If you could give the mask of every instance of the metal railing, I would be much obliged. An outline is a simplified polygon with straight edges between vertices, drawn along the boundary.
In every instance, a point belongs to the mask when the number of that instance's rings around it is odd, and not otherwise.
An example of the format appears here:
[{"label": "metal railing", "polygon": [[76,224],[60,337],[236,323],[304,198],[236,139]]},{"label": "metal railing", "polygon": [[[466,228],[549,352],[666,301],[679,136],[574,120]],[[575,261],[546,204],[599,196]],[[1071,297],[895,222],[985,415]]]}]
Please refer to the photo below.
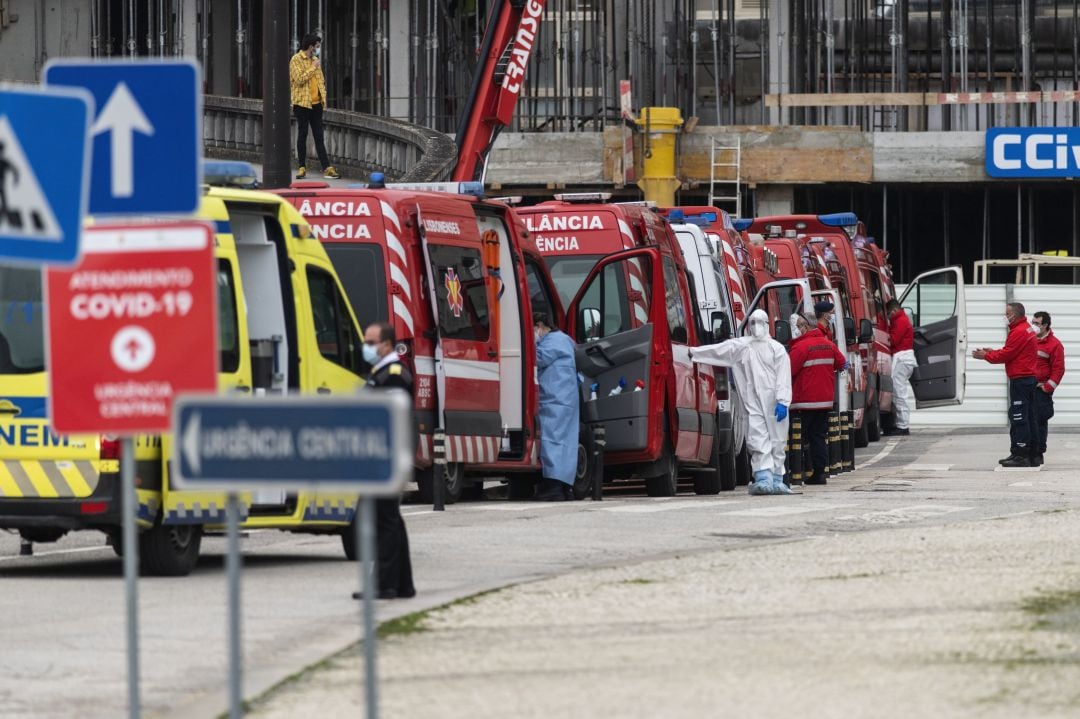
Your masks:
[{"label": "metal railing", "polygon": [[[438,132],[398,120],[341,110],[326,110],[323,116],[327,151],[334,166],[345,176],[365,177],[373,171],[383,172],[388,180],[410,182],[447,180],[457,158],[456,145],[450,137]],[[261,100],[206,95],[204,99],[204,147],[208,156],[261,162],[263,105]]]}]

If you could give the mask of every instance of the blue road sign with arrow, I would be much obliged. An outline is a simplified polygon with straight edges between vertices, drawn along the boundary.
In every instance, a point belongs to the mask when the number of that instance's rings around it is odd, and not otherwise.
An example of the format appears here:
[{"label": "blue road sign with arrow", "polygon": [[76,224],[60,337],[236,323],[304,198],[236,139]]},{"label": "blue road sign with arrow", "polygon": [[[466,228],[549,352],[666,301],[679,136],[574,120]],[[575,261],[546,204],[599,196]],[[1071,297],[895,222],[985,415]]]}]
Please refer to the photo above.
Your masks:
[{"label": "blue road sign with arrow", "polygon": [[396,494],[411,471],[415,446],[409,397],[405,392],[381,391],[340,398],[287,396],[283,397],[178,397],[174,409],[173,429],[175,434],[173,476],[180,488],[224,490],[342,488],[360,495],[380,496]]},{"label": "blue road sign with arrow", "polygon": [[86,204],[90,159],[88,131],[93,109],[93,98],[84,90],[61,88],[47,91],[35,88],[0,90],[0,260],[55,264],[73,264],[79,256],[79,241]]},{"label": "blue road sign with arrow", "polygon": [[93,144],[89,213],[95,215],[155,214],[187,214],[197,210],[200,195],[202,148],[202,119],[200,70],[192,60],[160,61],[114,61],[61,59],[48,63],[43,80],[48,87],[64,86],[86,88],[94,97],[96,112],[91,129]]}]

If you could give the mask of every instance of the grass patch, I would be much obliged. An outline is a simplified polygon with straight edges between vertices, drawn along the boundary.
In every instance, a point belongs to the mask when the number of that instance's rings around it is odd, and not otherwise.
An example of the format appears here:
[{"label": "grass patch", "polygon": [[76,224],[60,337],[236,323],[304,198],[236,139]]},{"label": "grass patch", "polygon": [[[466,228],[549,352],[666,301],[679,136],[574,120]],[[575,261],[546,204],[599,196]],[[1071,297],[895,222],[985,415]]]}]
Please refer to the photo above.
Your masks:
[{"label": "grass patch", "polygon": [[426,610],[401,616],[383,623],[377,627],[377,635],[379,639],[386,639],[392,637],[399,637],[413,635],[430,630],[425,621],[433,610]]},{"label": "grass patch", "polygon": [[1080,590],[1063,590],[1065,591],[1050,592],[1030,597],[1022,601],[1021,609],[1027,613],[1039,615],[1060,614],[1073,612],[1080,613]]}]

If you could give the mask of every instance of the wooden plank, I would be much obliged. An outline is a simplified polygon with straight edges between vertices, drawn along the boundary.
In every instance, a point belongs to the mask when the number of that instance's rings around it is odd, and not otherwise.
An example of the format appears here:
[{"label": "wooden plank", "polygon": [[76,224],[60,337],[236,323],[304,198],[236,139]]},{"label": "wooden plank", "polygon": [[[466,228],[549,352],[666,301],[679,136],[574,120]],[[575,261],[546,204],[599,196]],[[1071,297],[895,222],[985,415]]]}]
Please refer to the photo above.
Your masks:
[{"label": "wooden plank", "polygon": [[893,106],[920,106],[937,104],[937,93],[802,93],[798,94],[766,94],[766,107],[832,107],[878,105]]}]

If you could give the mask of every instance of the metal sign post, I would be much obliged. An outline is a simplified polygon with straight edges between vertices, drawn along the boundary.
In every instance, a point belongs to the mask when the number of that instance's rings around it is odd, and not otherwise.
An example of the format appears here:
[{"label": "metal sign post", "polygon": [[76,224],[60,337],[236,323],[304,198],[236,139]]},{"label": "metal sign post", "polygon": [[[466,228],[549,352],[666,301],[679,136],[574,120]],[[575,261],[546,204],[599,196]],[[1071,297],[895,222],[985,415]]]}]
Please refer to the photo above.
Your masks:
[{"label": "metal sign post", "polygon": [[120,472],[121,476],[122,508],[122,545],[127,617],[127,666],[129,717],[136,719],[140,716],[138,602],[137,594],[138,558],[137,532],[135,518],[138,504],[135,486],[135,443],[131,437],[126,437],[121,440]]},{"label": "metal sign post", "polygon": [[[362,592],[367,717],[376,718],[378,706],[374,599],[377,592],[374,496],[396,497],[412,467],[411,401],[405,392],[387,392],[339,398],[313,397],[244,397],[190,396],[177,399],[173,414],[173,430],[177,438],[173,479],[179,489],[216,490],[227,492],[229,665],[230,717],[237,719],[242,715],[239,517],[238,490],[276,489],[292,491],[335,490],[361,496],[356,524]],[[258,436],[262,441],[243,446],[245,451],[236,451],[236,437]]]},{"label": "metal sign post", "polygon": [[239,505],[236,492],[228,492],[226,510],[227,516],[227,576],[229,639],[229,675],[230,719],[239,719],[242,715],[242,646],[241,623],[240,574],[242,561],[239,544]]},{"label": "metal sign post", "polygon": [[359,504],[360,520],[356,523],[359,536],[362,602],[362,616],[365,675],[365,694],[366,714],[369,719],[377,719],[378,713],[376,649],[375,608],[374,601],[378,591],[378,578],[376,567],[375,511],[374,500],[369,497],[362,497]]}]

